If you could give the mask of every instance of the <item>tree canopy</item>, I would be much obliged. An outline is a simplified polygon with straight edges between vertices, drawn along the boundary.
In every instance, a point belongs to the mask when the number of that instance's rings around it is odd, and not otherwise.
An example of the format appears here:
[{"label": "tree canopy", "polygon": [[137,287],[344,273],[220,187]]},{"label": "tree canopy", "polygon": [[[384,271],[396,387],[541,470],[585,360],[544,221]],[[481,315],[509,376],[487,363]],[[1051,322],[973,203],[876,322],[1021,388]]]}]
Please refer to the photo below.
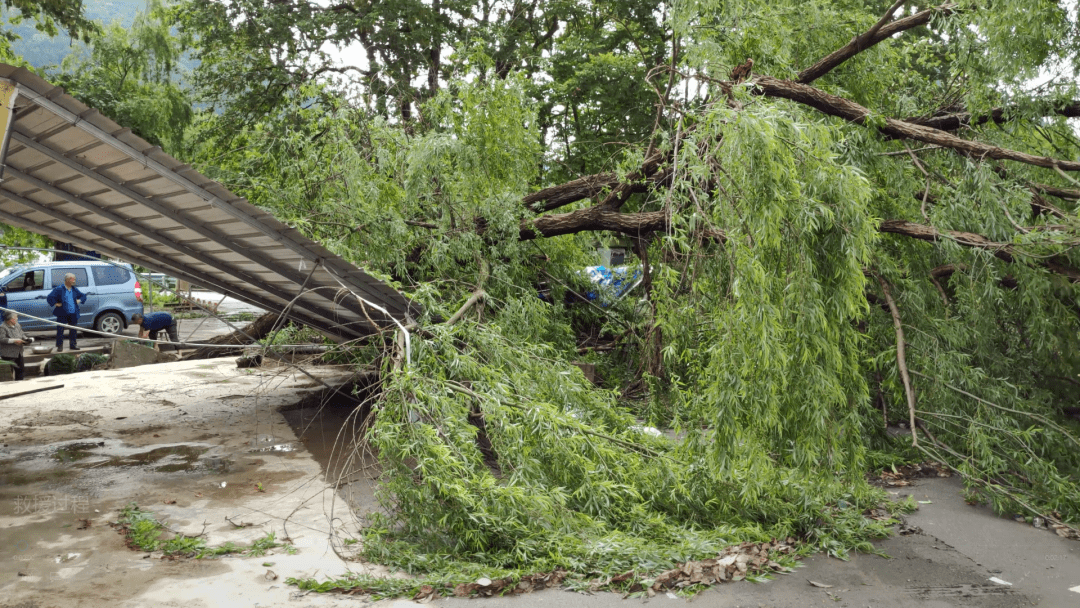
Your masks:
[{"label": "tree canopy", "polygon": [[11,51],[11,42],[18,37],[10,28],[10,24],[18,23],[25,19],[32,20],[36,29],[50,36],[56,36],[62,31],[67,33],[74,39],[88,40],[98,29],[98,25],[86,16],[83,0],[3,0],[2,15],[4,24],[0,33],[0,59],[7,61],[14,61],[18,59]]},{"label": "tree canopy", "polygon": [[[173,7],[177,25],[199,61],[191,92],[207,106],[169,150],[425,304],[408,362],[389,335],[354,348],[385,365],[367,435],[383,467],[385,512],[371,521],[362,543],[366,556],[416,572],[656,572],[736,542],[795,536],[839,554],[886,532],[866,514],[884,498],[864,476],[894,462],[933,459],[961,472],[972,496],[1004,512],[1046,516],[1066,536],[1080,521],[1080,253],[1080,145],[1075,128],[1079,34],[1075,4],[1052,0],[959,0],[934,4],[904,0],[620,2],[578,0],[317,2],[301,0],[186,0]],[[595,242],[623,242],[635,251],[644,279],[636,295],[613,304],[562,305],[564,292],[580,290],[580,268],[596,262]],[[366,60],[347,67],[333,59],[340,45],[358,45]],[[596,363],[604,382],[593,388],[571,363]],[[92,95],[89,81],[72,90]]]}]

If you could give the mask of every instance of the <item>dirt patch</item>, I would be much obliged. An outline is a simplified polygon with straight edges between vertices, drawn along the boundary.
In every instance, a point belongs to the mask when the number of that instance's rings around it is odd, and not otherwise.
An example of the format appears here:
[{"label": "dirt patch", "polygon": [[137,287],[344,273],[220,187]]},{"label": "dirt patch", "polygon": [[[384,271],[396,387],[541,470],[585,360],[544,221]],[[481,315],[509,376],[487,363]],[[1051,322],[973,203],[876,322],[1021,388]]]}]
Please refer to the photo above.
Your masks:
[{"label": "dirt patch", "polygon": [[34,413],[13,421],[13,426],[39,427],[42,426],[64,426],[82,424],[91,424],[102,418],[100,416],[84,412],[60,410]]}]

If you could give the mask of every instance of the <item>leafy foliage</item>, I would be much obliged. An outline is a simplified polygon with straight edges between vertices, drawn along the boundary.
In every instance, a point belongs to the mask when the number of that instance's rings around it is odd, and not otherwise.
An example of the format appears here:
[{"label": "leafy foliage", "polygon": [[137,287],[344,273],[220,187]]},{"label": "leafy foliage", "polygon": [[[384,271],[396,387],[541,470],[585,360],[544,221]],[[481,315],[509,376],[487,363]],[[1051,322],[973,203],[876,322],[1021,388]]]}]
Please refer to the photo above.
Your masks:
[{"label": "leafy foliage", "polygon": [[[1002,512],[1039,513],[1073,525],[1080,521],[1080,460],[1075,393],[1080,371],[1080,182],[1074,178],[1080,143],[1069,120],[1079,116],[1076,7],[1054,0],[962,0],[934,6],[865,0],[798,3],[757,0],[599,3],[583,0],[489,3],[449,1],[318,4],[304,1],[188,0],[173,13],[201,62],[193,81],[208,110],[173,130],[168,107],[145,127],[206,173],[405,292],[425,307],[408,362],[385,334],[355,348],[367,360],[386,354],[379,408],[367,437],[382,463],[384,512],[373,518],[362,539],[365,557],[424,575],[423,584],[449,585],[464,573],[508,578],[563,569],[583,575],[658,571],[738,542],[792,536],[840,556],[886,531],[862,514],[883,498],[862,480],[869,468],[929,457],[958,469],[973,492]],[[636,303],[562,305],[601,243],[616,239],[634,248],[645,277]],[[112,30],[88,67],[128,65],[122,35]],[[326,45],[359,44],[367,63],[336,66]],[[145,101],[168,89],[155,67],[137,67]],[[604,386],[590,386],[571,363],[599,362]],[[148,66],[182,47],[157,23],[164,50]],[[729,74],[749,57],[755,61],[741,82]],[[385,593],[413,592],[412,583],[386,583]],[[660,437],[646,431],[640,418],[666,427]],[[901,439],[886,431],[916,422]],[[103,72],[81,86],[92,93]]]},{"label": "leafy foliage", "polygon": [[47,71],[49,78],[85,103],[131,129],[149,142],[174,150],[180,147],[185,130],[192,120],[194,112],[189,94],[178,73],[185,42],[171,34],[165,6],[156,0],[148,4],[147,11],[137,13],[130,29],[115,22],[106,26],[66,57],[58,69]]},{"label": "leafy foliage", "polygon": [[27,19],[33,22],[35,29],[51,37],[57,36],[63,29],[74,39],[89,40],[91,36],[99,30],[98,25],[86,16],[83,0],[3,0],[0,16],[3,20],[5,26],[0,29],[0,60],[18,65],[26,63],[12,51],[12,42],[19,39],[12,26],[17,26]]},{"label": "leafy foliage", "polygon": [[167,527],[150,512],[142,510],[134,502],[122,508],[116,522],[111,522],[112,526],[124,532],[129,547],[146,552],[160,551],[164,554],[197,559],[212,558],[232,554],[239,554],[250,557],[258,557],[266,555],[272,549],[284,546],[275,541],[275,536],[272,532],[255,540],[249,547],[240,546],[229,542],[217,547],[209,547],[204,538],[186,536],[182,534],[168,534],[171,538],[160,538],[169,532]]}]

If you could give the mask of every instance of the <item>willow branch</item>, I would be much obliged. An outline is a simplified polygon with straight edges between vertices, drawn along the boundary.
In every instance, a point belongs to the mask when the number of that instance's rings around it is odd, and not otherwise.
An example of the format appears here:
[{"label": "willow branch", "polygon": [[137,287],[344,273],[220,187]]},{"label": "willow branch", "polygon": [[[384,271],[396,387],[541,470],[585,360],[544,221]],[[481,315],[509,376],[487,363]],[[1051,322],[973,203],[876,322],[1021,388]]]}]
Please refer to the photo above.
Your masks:
[{"label": "willow branch", "polygon": [[1067,200],[1080,200],[1080,190],[1075,190],[1044,184],[1031,182],[1030,187],[1036,190],[1040,193]]},{"label": "willow branch", "polygon": [[611,188],[612,193],[608,195],[608,200],[613,196],[627,196],[634,193],[644,192],[652,187],[665,182],[671,178],[671,172],[658,169],[669,156],[671,152],[657,152],[648,156],[643,162],[641,168],[622,179],[616,173],[610,172],[589,175],[558,185],[546,188],[523,197],[524,206],[537,213],[553,210],[578,201],[594,197]]},{"label": "willow branch", "polygon": [[[969,112],[960,112],[927,117],[913,117],[905,119],[905,122],[947,131],[955,131],[964,127],[977,126],[990,122],[997,124],[1003,124],[1009,121],[1013,117],[1021,114],[1017,108],[1007,107],[999,107],[982,114],[976,115]],[[1049,108],[1044,114],[1073,118],[1080,117],[1080,101],[1073,101]]]},{"label": "willow branch", "polygon": [[896,334],[897,353],[896,357],[899,372],[903,383],[909,411],[909,425],[911,430],[913,447],[918,447],[918,441],[916,433],[915,408],[915,399],[906,362],[904,333],[900,316],[898,309],[891,295],[887,282],[880,275],[875,275],[882,289],[893,320]]},{"label": "willow branch", "polygon": [[480,274],[477,286],[470,297],[454,314],[446,323],[448,325],[453,325],[460,321],[468,310],[487,295],[483,287],[489,275],[489,269],[486,262],[481,261],[481,265]]},{"label": "willow branch", "polygon": [[608,230],[634,236],[638,236],[665,229],[669,225],[665,212],[659,211],[632,213],[623,213],[599,205],[590,208],[559,214],[550,214],[531,220],[524,220],[518,234],[521,241],[542,237],[549,237],[588,231]]},{"label": "willow branch", "polygon": [[924,10],[908,17],[885,24],[904,1],[898,0],[874,26],[864,34],[855,37],[847,44],[798,74],[797,82],[808,84],[821,77],[850,58],[896,34],[928,23],[935,14],[949,15],[953,13],[956,5],[951,3]]},{"label": "willow branch", "polygon": [[770,97],[784,98],[816,109],[825,114],[843,119],[856,124],[876,127],[878,131],[887,136],[917,140],[929,144],[954,149],[977,159],[1008,160],[1046,168],[1080,172],[1080,162],[1063,160],[1034,155],[964,139],[944,131],[882,116],[874,116],[870,110],[853,101],[827,93],[819,89],[797,82],[779,79],[761,74],[753,79],[755,93]]},{"label": "willow branch", "polygon": [[[960,245],[989,251],[996,257],[1007,263],[1016,263],[1017,252],[1012,244],[992,241],[984,236],[967,232],[947,230],[939,230],[932,226],[917,224],[903,220],[884,220],[879,227],[880,232],[901,235],[921,240],[936,242],[943,240],[950,240]],[[1073,282],[1080,282],[1080,271],[1070,267],[1056,257],[1041,262],[1042,266],[1052,272],[1064,276]]]},{"label": "willow branch", "polygon": [[1080,441],[1075,437],[1066,429],[1042,415],[1032,412],[1021,411],[994,403],[970,393],[932,376],[915,371],[911,372],[921,377],[937,382],[954,391],[970,398],[978,402],[996,409],[1017,415],[1029,417],[1051,428],[1060,433],[1068,440],[1080,448]]}]

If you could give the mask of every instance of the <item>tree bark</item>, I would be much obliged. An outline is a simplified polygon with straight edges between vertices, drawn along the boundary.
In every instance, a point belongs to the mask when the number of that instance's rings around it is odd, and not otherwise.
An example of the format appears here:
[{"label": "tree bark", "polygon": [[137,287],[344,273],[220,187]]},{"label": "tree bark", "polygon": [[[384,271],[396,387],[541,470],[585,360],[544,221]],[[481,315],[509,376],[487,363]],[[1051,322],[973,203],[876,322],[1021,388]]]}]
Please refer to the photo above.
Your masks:
[{"label": "tree bark", "polygon": [[[1011,108],[995,108],[986,114],[974,115],[968,112],[953,113],[928,117],[914,117],[905,119],[904,122],[946,131],[955,131],[964,127],[977,126],[990,122],[1002,124],[1008,121],[1015,110]],[[1075,101],[1053,108],[1048,114],[1072,118],[1080,117],[1080,102]]]},{"label": "tree bark", "polygon": [[578,201],[595,197],[607,189],[615,191],[625,191],[629,194],[646,192],[653,187],[667,183],[672,176],[669,170],[659,171],[659,167],[666,159],[667,153],[655,153],[644,161],[641,169],[621,180],[615,173],[601,173],[583,177],[538,191],[524,197],[523,202],[526,207],[538,213],[554,210]]},{"label": "tree bark", "polygon": [[882,133],[891,137],[911,139],[939,146],[953,149],[979,159],[1008,160],[1051,169],[1057,168],[1069,171],[1080,171],[1080,162],[1043,157],[963,139],[945,131],[882,116],[874,116],[870,110],[853,101],[827,93],[813,87],[796,82],[778,79],[770,76],[761,75],[754,78],[755,92],[764,96],[788,99],[814,108],[825,114],[843,119],[856,124],[873,126]]},{"label": "tree bark", "polygon": [[[992,241],[981,235],[959,231],[941,231],[931,226],[917,224],[903,220],[886,220],[881,223],[879,230],[884,233],[892,233],[932,242],[948,239],[964,246],[988,250],[996,257],[1008,263],[1016,262],[1015,249],[1012,244]],[[1056,256],[1040,262],[1040,265],[1054,273],[1064,276],[1072,282],[1080,282],[1080,271],[1070,267]]]},{"label": "tree bark", "polygon": [[665,212],[659,211],[632,213],[624,213],[601,206],[596,206],[566,213],[545,215],[535,219],[523,221],[519,234],[520,240],[529,240],[542,237],[550,237],[587,231],[606,230],[618,232],[632,236],[640,236],[667,228],[668,222]]},{"label": "tree bark", "polygon": [[836,67],[859,53],[900,32],[927,24],[935,14],[948,15],[953,13],[956,5],[949,3],[921,11],[913,15],[886,24],[887,19],[891,17],[901,2],[894,4],[878,23],[864,34],[856,36],[847,44],[798,74],[797,82],[808,84],[821,77]]},{"label": "tree bark", "polygon": [[[229,345],[245,345],[265,337],[272,331],[279,319],[279,314],[272,312],[268,312],[251,323],[243,329],[209,339],[204,343],[224,346]],[[235,356],[243,353],[243,349],[236,349],[205,347],[201,347],[185,356],[181,360],[191,360]]]}]

